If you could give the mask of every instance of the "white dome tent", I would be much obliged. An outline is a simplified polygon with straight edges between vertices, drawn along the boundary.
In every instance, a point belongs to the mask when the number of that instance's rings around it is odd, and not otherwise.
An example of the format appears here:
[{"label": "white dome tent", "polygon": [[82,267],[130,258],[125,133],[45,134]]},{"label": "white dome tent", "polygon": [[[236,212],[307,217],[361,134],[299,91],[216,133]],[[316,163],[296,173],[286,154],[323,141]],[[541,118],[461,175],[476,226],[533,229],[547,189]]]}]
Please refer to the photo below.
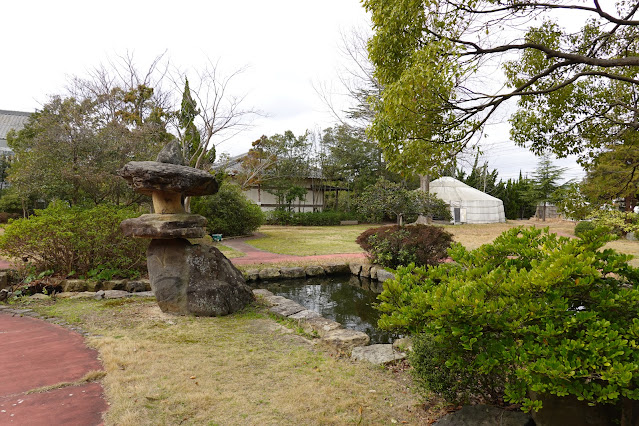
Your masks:
[{"label": "white dome tent", "polygon": [[430,193],[437,196],[450,206],[451,214],[453,218],[453,223],[466,223],[473,224],[505,222],[505,214],[502,200],[487,194],[451,177],[443,177],[430,182]]}]

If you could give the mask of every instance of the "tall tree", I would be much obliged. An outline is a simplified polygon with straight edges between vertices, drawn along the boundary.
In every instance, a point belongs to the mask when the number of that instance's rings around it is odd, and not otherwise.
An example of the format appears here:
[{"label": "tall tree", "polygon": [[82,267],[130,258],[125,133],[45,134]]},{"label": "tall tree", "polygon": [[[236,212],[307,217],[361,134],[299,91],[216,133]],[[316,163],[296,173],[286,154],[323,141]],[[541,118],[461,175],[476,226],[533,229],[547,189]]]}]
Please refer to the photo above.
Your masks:
[{"label": "tall tree", "polygon": [[548,204],[556,201],[557,191],[562,187],[559,183],[566,169],[554,165],[549,155],[544,155],[539,161],[536,169],[532,176],[529,197],[537,203],[542,203],[542,218],[544,222],[546,219],[547,208]]},{"label": "tall tree", "polygon": [[[425,160],[415,161],[413,156],[427,154],[437,163],[474,141],[494,113],[510,99],[518,99],[520,108],[512,120],[514,141],[532,148],[535,153],[550,151],[561,157],[574,152],[585,163],[613,138],[639,129],[636,100],[639,40],[637,13],[639,2],[635,0],[620,0],[604,9],[598,0],[537,1],[521,0],[443,0],[388,2],[384,0],[364,0],[364,6],[371,13],[375,34],[369,45],[369,51],[383,90],[372,132],[380,138],[392,164],[398,168],[426,167]],[[497,71],[494,64],[513,59],[505,65],[507,85],[495,84],[491,77]],[[562,29],[558,24],[567,14],[583,23],[579,31]]]},{"label": "tall tree", "polygon": [[[187,77],[185,80],[184,90],[182,98],[181,107],[177,114],[179,126],[178,130],[184,158],[189,160],[189,166],[194,166],[195,161],[199,155],[198,150],[203,148],[200,145],[200,133],[195,124],[195,119],[201,113],[197,108],[197,103],[192,97]],[[213,149],[213,154],[216,152]]]}]

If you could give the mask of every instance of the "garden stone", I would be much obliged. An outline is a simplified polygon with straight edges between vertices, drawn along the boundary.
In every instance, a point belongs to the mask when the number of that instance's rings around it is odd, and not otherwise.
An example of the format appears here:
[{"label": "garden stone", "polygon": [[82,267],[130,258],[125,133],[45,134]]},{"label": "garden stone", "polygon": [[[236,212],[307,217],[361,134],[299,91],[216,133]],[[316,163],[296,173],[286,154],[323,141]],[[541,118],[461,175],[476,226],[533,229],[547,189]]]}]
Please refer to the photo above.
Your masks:
[{"label": "garden stone", "polygon": [[372,266],[370,270],[370,279],[373,280],[377,280],[377,276],[379,267],[377,266]]},{"label": "garden stone", "polygon": [[306,309],[305,307],[291,300],[287,300],[286,302],[276,305],[270,308],[269,312],[281,317],[288,317],[292,315],[302,311]]},{"label": "garden stone", "polygon": [[198,316],[220,316],[230,314],[243,308],[254,300],[253,292],[245,283],[243,276],[217,248],[211,246],[193,245],[182,239],[173,240],[152,240],[147,252],[147,262],[151,286],[162,311],[180,314],[192,314]]},{"label": "garden stone", "polygon": [[88,290],[88,286],[85,280],[72,279],[70,280],[66,280],[62,281],[61,285],[64,292],[82,292]]},{"label": "garden stone", "polygon": [[405,338],[400,338],[395,340],[392,345],[395,350],[408,352],[412,351],[412,339],[409,337],[403,337]]},{"label": "garden stone", "polygon": [[280,270],[281,278],[287,278],[291,279],[298,278],[305,278],[306,276],[304,269],[301,267],[292,267],[290,268],[281,268]]},{"label": "garden stone", "polygon": [[266,268],[259,271],[259,278],[262,280],[272,279],[279,278],[281,275],[280,270],[275,268]]},{"label": "garden stone", "polygon": [[326,272],[322,266],[316,265],[310,265],[305,268],[305,274],[309,277],[322,276],[326,274]]},{"label": "garden stone", "polygon": [[153,292],[151,291],[143,291],[139,292],[134,292],[129,294],[130,297],[153,297],[155,296]]},{"label": "garden stone", "polygon": [[273,296],[273,293],[270,291],[266,289],[255,289],[254,288],[253,293],[255,296],[259,296],[266,297]]},{"label": "garden stone", "polygon": [[268,306],[273,306],[285,303],[290,299],[288,299],[282,296],[278,296],[274,295],[271,292],[271,295],[264,295],[264,297],[265,301],[270,305]]},{"label": "garden stone", "polygon": [[124,289],[129,292],[132,293],[142,292],[146,292],[151,290],[150,283],[148,280],[135,280],[131,281],[128,281]]},{"label": "garden stone", "polygon": [[184,165],[184,158],[181,147],[177,141],[171,141],[164,146],[157,156],[156,161],[158,162],[179,165]]},{"label": "garden stone", "polygon": [[349,329],[343,329],[339,328],[328,332],[321,338],[321,342],[336,349],[341,352],[350,353],[354,347],[367,345],[370,341],[370,337],[366,334],[362,332]]},{"label": "garden stone", "polygon": [[323,265],[325,272],[330,275],[333,274],[346,274],[350,273],[350,269],[348,265],[344,263],[345,264],[331,264]]},{"label": "garden stone", "polygon": [[38,300],[43,300],[50,299],[50,296],[40,293],[36,293],[30,296],[29,295],[29,299]]},{"label": "garden stone", "polygon": [[396,278],[395,277],[393,273],[381,268],[377,268],[377,280],[382,283],[387,280]]},{"label": "garden stone", "polygon": [[104,299],[117,299],[121,298],[130,297],[131,293],[128,292],[123,290],[105,290],[103,296]]},{"label": "garden stone", "polygon": [[259,270],[253,269],[254,270],[249,270],[245,272],[245,276],[247,281],[257,281],[259,278]]},{"label": "garden stone", "polygon": [[83,291],[84,292],[65,293],[61,293],[55,297],[66,298],[62,295],[70,294],[69,298],[72,299],[86,299],[95,298],[96,292]]},{"label": "garden stone", "polygon": [[637,238],[634,232],[631,232],[627,233],[625,238],[628,240],[633,241],[637,241]]},{"label": "garden stone", "polygon": [[360,277],[371,278],[371,271],[372,265],[370,264],[363,264],[360,271]]},{"label": "garden stone", "polygon": [[312,318],[316,318],[320,317],[320,314],[314,311],[308,310],[309,309],[305,309],[295,314],[289,316],[290,319],[301,321],[305,321],[310,319]]},{"label": "garden stone", "polygon": [[304,331],[310,334],[314,332],[321,337],[325,336],[330,332],[341,328],[341,324],[331,320],[321,317],[317,317],[315,318],[311,318],[302,324]]},{"label": "garden stone", "polygon": [[[434,423],[434,426],[493,426],[497,425],[502,426],[536,426],[530,415],[518,410],[516,411],[507,411],[498,407],[483,405],[468,406],[463,406],[461,410],[448,414],[438,421]],[[576,425],[581,423],[567,422],[569,423],[553,423],[555,424]]]},{"label": "garden stone", "polygon": [[105,291],[101,290],[94,293],[93,298],[97,300],[100,300],[104,299],[105,295]]},{"label": "garden stone", "polygon": [[359,361],[367,361],[374,364],[384,365],[394,361],[400,360],[406,358],[406,353],[395,350],[392,344],[375,344],[373,345],[356,347],[352,349],[351,359]]},{"label": "garden stone", "polygon": [[127,282],[127,280],[108,280],[110,281],[106,281],[102,282],[102,289],[105,290],[125,290]]},{"label": "garden stone", "polygon": [[5,301],[8,299],[9,295],[9,290],[8,290],[5,288],[4,288],[0,290],[0,301]]},{"label": "garden stone", "polygon": [[361,264],[349,264],[349,268],[352,274],[356,276],[359,276],[362,266]]}]

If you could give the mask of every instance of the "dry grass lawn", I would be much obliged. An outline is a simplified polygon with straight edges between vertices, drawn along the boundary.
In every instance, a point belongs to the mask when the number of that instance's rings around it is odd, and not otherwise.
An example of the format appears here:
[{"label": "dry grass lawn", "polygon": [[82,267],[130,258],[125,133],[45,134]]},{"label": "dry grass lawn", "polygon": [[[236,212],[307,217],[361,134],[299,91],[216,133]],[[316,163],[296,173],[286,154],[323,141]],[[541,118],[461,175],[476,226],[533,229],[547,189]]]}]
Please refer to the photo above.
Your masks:
[{"label": "dry grass lawn", "polygon": [[304,256],[346,253],[359,253],[363,251],[355,241],[358,236],[364,231],[375,225],[346,225],[344,226],[316,226],[306,227],[284,226],[263,226],[258,231],[266,236],[246,242],[257,248],[279,254]]},{"label": "dry grass lawn", "polygon": [[407,372],[396,372],[335,356],[278,324],[257,308],[223,318],[206,318],[175,316],[162,313],[153,301],[135,301],[126,299],[115,301],[59,301],[50,305],[36,304],[35,309],[47,315],[63,318],[91,332],[89,344],[98,350],[106,371],[103,383],[110,407],[106,417],[106,425],[269,425],[342,424],[429,424],[429,414],[410,389]]}]

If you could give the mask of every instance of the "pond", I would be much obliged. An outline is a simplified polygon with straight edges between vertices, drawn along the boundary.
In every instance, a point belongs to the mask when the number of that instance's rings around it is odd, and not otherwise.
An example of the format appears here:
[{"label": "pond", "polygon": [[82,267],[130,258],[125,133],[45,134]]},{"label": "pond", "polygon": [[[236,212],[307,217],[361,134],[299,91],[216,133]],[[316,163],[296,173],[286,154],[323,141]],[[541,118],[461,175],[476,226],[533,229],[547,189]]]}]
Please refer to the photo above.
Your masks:
[{"label": "pond", "polygon": [[382,289],[381,283],[358,277],[346,275],[319,277],[304,279],[293,279],[274,281],[262,281],[257,284],[260,288],[265,288],[277,295],[285,297],[296,302],[328,319],[341,323],[343,327],[364,332],[370,336],[371,344],[382,343],[390,343],[400,336],[377,329],[376,325],[380,314],[373,308],[377,295]]}]

